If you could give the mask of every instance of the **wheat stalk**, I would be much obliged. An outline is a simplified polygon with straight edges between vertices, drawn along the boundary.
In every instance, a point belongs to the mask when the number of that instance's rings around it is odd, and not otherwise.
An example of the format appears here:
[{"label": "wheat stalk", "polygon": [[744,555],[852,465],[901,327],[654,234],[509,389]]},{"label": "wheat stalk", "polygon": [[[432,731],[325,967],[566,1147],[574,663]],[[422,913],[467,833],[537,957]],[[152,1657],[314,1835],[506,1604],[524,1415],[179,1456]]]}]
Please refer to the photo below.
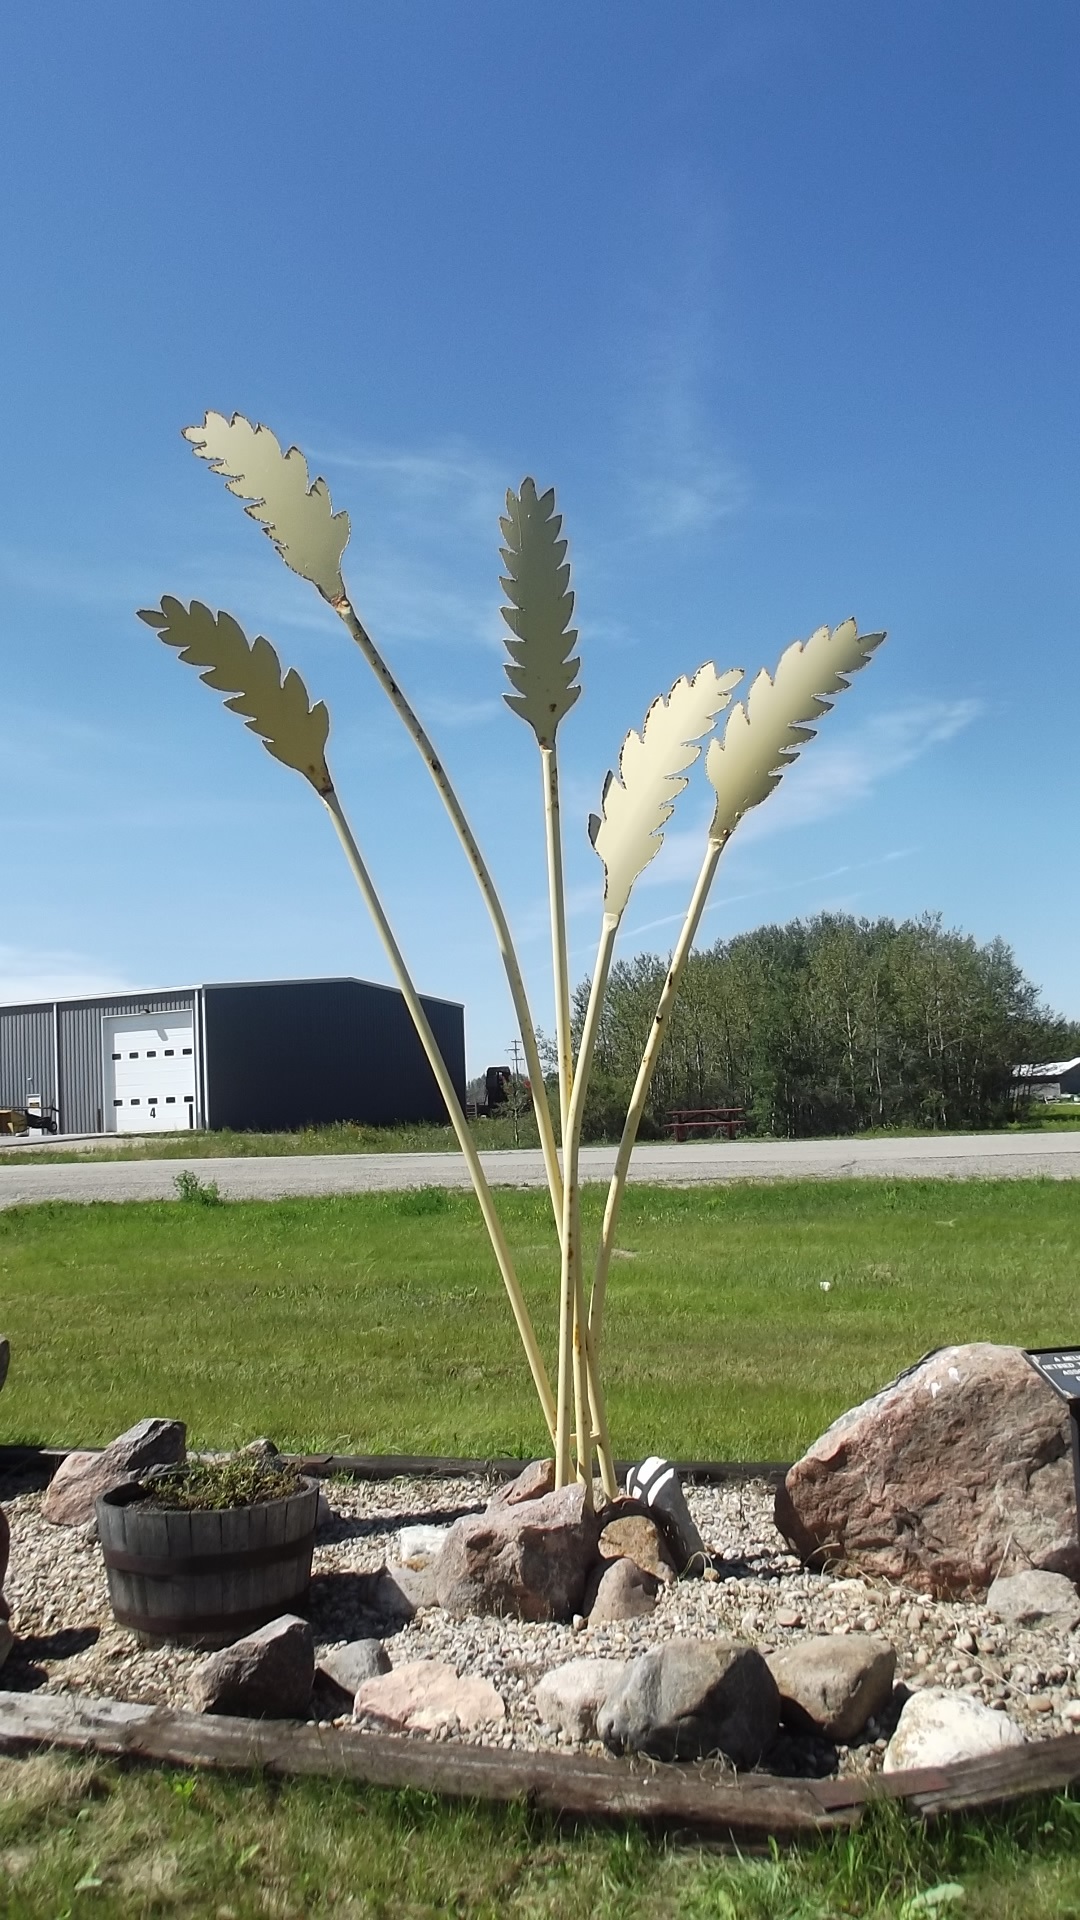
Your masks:
[{"label": "wheat stalk", "polygon": [[[518,493],[507,491],[505,516],[499,522],[506,544],[500,549],[507,571],[500,581],[510,603],[500,610],[512,637],[506,641],[511,663],[505,669],[515,692],[504,696],[508,706],[532,727],[539,748],[542,768],[561,1132],[565,1150],[573,1077],[572,1028],[557,746],[558,725],[579,698],[580,686],[575,684],[580,662],[573,652],[578,635],[570,625],[574,607],[567,550],[553,488],[539,496],[534,479],[526,476]],[[574,1384],[579,1462],[597,1438],[601,1477],[610,1497],[617,1489],[602,1389],[579,1336],[584,1332],[583,1298],[575,1320]]]},{"label": "wheat stalk", "polygon": [[248,728],[261,737],[268,753],[305,776],[323,798],[333,789],[325,757],[330,717],[323,701],[311,706],[301,677],[291,668],[283,677],[279,659],[272,645],[260,635],[251,643],[233,617],[224,611],[216,615],[206,605],[194,600],[188,608],[172,596],[164,596],[159,609],[141,609],[138,617],[153,628],[164,643],[177,649],[183,662],[205,669],[199,676],[209,686],[231,694],[224,704],[245,718]]},{"label": "wheat stalk", "polygon": [[742,675],[738,668],[719,675],[713,663],[704,664],[692,678],[680,677],[666,697],[658,697],[649,709],[640,734],[631,729],[620,752],[618,777],[609,772],[604,785],[600,814],[590,816],[588,833],[605,869],[604,911],[618,919],[624,911],[635,880],[661,849],[664,828],[672,813],[677,795],[687,786],[686,770],[699,758],[701,737],[711,729],[719,712],[729,703],[731,690]]},{"label": "wheat stalk", "polygon": [[392,928],[333,785],[325,757],[330,717],[323,701],[312,706],[301,677],[291,668],[282,679],[279,659],[272,645],[261,636],[250,643],[237,622],[227,613],[216,614],[197,600],[188,608],[172,596],[164,596],[159,609],[141,609],[139,616],[187,663],[203,669],[200,679],[228,695],[225,705],[242,716],[275,757],[302,773],[315,789],[329,813],[362,896],[374,922],[437,1083],[468,1168],[525,1351],[546,1423],[554,1435],[555,1409],[550,1384],[491,1191],[455,1087]]},{"label": "wheat stalk", "polygon": [[784,651],[772,677],[763,669],[752,684],[746,702],[734,706],[721,739],[712,742],[706,760],[706,774],[718,795],[709,840],[724,842],[747,811],[767,798],[816,730],[809,724],[831,709],[833,696],[847,689],[852,675],[863,667],[886,636],[881,632],[860,636],[853,618],[832,629],[819,627],[805,643],[795,642]]},{"label": "wheat stalk", "polygon": [[500,551],[508,573],[499,581],[512,604],[501,609],[503,618],[514,637],[506,642],[512,663],[504,669],[516,692],[504,696],[507,705],[533,728],[541,749],[553,747],[558,724],[580,696],[580,685],[574,684],[581,661],[572,655],[578,636],[570,626],[575,596],[569,589],[570,567],[566,561],[567,541],[561,537],[562,516],[556,512],[554,488],[538,496],[535,482],[527,476],[518,494],[508,490],[505,515],[499,522],[506,544]]},{"label": "wheat stalk", "polygon": [[202,424],[181,430],[198,456],[224,478],[229,491],[248,502],[245,511],[262,526],[287,565],[318,588],[332,604],[344,593],[340,561],[351,532],[348,516],[344,511],[334,514],[326,481],[320,477],[310,482],[306,458],[295,445],[284,452],[272,430],[234,413],[230,418],[209,410]]},{"label": "wheat stalk", "polygon": [[594,1355],[598,1356],[607,1278],[632,1151],[670,1017],[721,854],[744,813],[768,797],[815,730],[808,724],[830,710],[834,697],[848,688],[851,676],[865,666],[885,637],[881,632],[860,637],[853,619],[832,630],[820,627],[805,644],[796,642],[783,653],[772,678],[763,669],[752,684],[745,706],[737,703],[729,716],[722,741],[713,740],[706,756],[706,773],[718,794],[705,855],[667,974],[635,1082],[609,1188],[590,1301],[589,1320]]},{"label": "wheat stalk", "polygon": [[561,1128],[564,1143],[572,1073],[571,1013],[565,909],[565,895],[556,737],[559,723],[579,698],[580,686],[574,684],[580,663],[572,654],[578,635],[570,626],[574,605],[561,516],[556,510],[553,488],[538,496],[534,479],[526,476],[518,493],[507,491],[505,516],[499,522],[506,544],[500,550],[508,573],[499,580],[511,604],[500,610],[513,638],[505,641],[512,661],[504,668],[516,692],[504,696],[507,705],[533,728],[541,754],[549,894]]},{"label": "wheat stalk", "polygon": [[262,525],[286,563],[313,583],[334,608],[375,675],[421,755],[470,864],[494,930],[522,1040],[553,1211],[558,1223],[562,1208],[562,1176],[535,1029],[520,966],[502,903],[467,817],[430,738],[355,611],[344,588],[339,562],[350,532],[347,514],[333,512],[326,483],[321,477],[309,486],[307,462],[296,447],[285,453],[271,430],[235,414],[229,418],[211,411],[202,424],[182,430],[197,454],[226,479],[228,490],[250,502],[245,511]]},{"label": "wheat stalk", "polygon": [[[578,1171],[581,1129],[596,1040],[619,925],[636,878],[658,852],[677,797],[687,785],[685,770],[699,757],[701,737],[711,729],[741,674],[738,669],[721,674],[708,662],[692,678],[680,677],[666,697],[658,697],[649,708],[640,734],[630,730],[621,749],[618,777],[607,774],[599,814],[589,818],[590,838],[605,867],[604,915],[565,1126],[559,1355],[557,1384],[556,1485],[569,1478],[569,1408],[572,1385],[580,1407],[582,1353],[595,1371],[596,1361],[585,1322]],[[591,1460],[581,1457],[582,1416],[578,1413],[578,1472],[590,1476]]]}]

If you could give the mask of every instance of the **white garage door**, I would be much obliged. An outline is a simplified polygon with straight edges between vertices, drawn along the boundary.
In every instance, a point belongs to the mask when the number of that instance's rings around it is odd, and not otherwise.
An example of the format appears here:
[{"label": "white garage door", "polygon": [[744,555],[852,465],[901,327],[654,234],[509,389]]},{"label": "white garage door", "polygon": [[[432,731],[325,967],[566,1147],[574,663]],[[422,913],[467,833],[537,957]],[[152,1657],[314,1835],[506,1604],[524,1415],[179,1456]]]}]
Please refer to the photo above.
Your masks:
[{"label": "white garage door", "polygon": [[105,1130],[138,1133],[192,1128],[195,1124],[196,1086],[193,1013],[176,1012],[162,1015],[130,1014],[103,1017]]}]

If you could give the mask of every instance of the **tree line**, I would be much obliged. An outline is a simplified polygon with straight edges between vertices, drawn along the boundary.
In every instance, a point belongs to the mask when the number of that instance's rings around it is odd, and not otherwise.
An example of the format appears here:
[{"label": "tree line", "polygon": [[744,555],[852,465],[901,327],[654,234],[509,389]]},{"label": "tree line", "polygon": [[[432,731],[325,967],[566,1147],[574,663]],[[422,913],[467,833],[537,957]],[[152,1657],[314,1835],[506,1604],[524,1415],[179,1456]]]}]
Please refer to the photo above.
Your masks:
[{"label": "tree line", "polygon": [[[828,913],[735,936],[692,955],[652,1088],[643,1134],[659,1134],[672,1109],[729,1106],[745,1110],[747,1130],[783,1137],[856,1132],[881,1127],[965,1128],[995,1124],[1011,1111],[1011,1068],[1018,1063],[1080,1054],[1080,1026],[1052,1014],[1002,938],[979,945],[971,936],[943,927],[939,914],[901,922]],[[667,957],[647,953],[613,967],[596,1056],[587,1126],[591,1137],[617,1137],[667,968]],[[587,980],[576,991],[573,1011],[579,1032],[588,996]]]}]

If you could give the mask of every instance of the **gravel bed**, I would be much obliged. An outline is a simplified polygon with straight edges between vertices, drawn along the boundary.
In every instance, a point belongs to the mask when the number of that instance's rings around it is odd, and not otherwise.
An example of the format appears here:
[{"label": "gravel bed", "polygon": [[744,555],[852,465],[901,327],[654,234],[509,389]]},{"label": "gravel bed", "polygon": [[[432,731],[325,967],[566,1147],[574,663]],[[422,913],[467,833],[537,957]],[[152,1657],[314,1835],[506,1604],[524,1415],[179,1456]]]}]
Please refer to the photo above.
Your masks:
[{"label": "gravel bed", "polygon": [[[621,1624],[534,1624],[492,1617],[455,1618],[428,1608],[399,1630],[382,1636],[394,1666],[429,1656],[490,1679],[506,1703],[503,1731],[456,1737],[532,1750],[569,1744],[539,1722],[531,1694],[545,1671],[578,1655],[627,1659],[677,1634],[734,1635],[767,1651],[814,1633],[883,1632],[897,1649],[897,1686],[891,1709],[850,1749],[784,1734],[768,1761],[773,1770],[801,1774],[876,1769],[907,1691],[929,1684],[955,1688],[1008,1710],[1032,1740],[1080,1729],[1080,1633],[1004,1626],[975,1601],[938,1602],[884,1581],[809,1574],[787,1550],[772,1524],[772,1492],[764,1482],[686,1487],[689,1508],[717,1561],[715,1576],[665,1586],[653,1615]],[[192,1668],[205,1656],[185,1649],[146,1646],[112,1621],[101,1552],[92,1531],[50,1526],[40,1515],[40,1494],[28,1476],[7,1475],[0,1489],[11,1530],[11,1557],[6,1586],[18,1642],[0,1673],[0,1689],[95,1693],[133,1701],[185,1706]],[[494,1485],[478,1478],[325,1483],[332,1516],[317,1537],[309,1614],[318,1650],[373,1632],[353,1577],[395,1562],[395,1536],[403,1524],[443,1524],[485,1505]]]}]

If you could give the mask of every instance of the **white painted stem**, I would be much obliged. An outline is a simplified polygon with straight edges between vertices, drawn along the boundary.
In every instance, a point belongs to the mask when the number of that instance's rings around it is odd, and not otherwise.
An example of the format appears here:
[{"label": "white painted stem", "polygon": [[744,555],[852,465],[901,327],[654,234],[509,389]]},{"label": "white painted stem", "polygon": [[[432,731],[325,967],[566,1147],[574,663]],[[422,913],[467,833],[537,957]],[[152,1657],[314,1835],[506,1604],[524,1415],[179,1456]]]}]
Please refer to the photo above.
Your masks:
[{"label": "white painted stem", "polygon": [[327,795],[320,795],[330,815],[354,877],[379,934],[443,1098],[474,1187],[527,1358],[547,1426],[554,1437],[556,1424],[554,1399],[544,1363],[513,1264],[512,1258],[473,1137],[455,1088],[393,932],[334,789]]},{"label": "white painted stem", "polygon": [[[544,776],[545,819],[551,928],[561,1135],[565,1147],[573,1074],[572,1030],[557,751],[554,740],[550,747],[541,747]],[[586,1476],[595,1440],[605,1492],[613,1498],[617,1490],[603,1398],[593,1361],[585,1317],[583,1284],[580,1275],[573,1320],[575,1418],[578,1436],[578,1475]],[[587,1444],[585,1427],[586,1417],[589,1423]]]},{"label": "white painted stem", "polygon": [[637,1075],[624,1126],[608,1194],[589,1307],[589,1326],[595,1363],[598,1363],[607,1279],[628,1172],[640,1122],[668,1026],[669,1019],[723,848],[730,834],[717,841],[710,839],[672,958]]},{"label": "white painted stem", "polygon": [[561,1134],[564,1145],[567,1137],[567,1121],[573,1073],[570,993],[557,751],[554,739],[549,747],[541,747],[544,781],[545,820],[554,989]]},{"label": "white painted stem", "polygon": [[[592,1063],[619,921],[615,915],[605,914],[570,1098],[564,1152],[564,1170],[558,1379],[556,1410],[556,1487],[566,1486],[570,1477],[569,1406],[576,1374],[573,1355],[585,1349],[585,1337],[578,1169],[581,1128]],[[591,1485],[591,1433],[581,1467]],[[576,1342],[573,1333],[575,1312],[581,1329]],[[579,1425],[579,1459],[582,1438]]]},{"label": "white painted stem", "polygon": [[505,913],[488,869],[454,789],[423,726],[360,621],[346,595],[331,602],[378,679],[421,754],[461,842],[493,924],[523,1046],[549,1190],[556,1223],[561,1227],[563,1204],[563,1180],[535,1031],[524,983]]}]

